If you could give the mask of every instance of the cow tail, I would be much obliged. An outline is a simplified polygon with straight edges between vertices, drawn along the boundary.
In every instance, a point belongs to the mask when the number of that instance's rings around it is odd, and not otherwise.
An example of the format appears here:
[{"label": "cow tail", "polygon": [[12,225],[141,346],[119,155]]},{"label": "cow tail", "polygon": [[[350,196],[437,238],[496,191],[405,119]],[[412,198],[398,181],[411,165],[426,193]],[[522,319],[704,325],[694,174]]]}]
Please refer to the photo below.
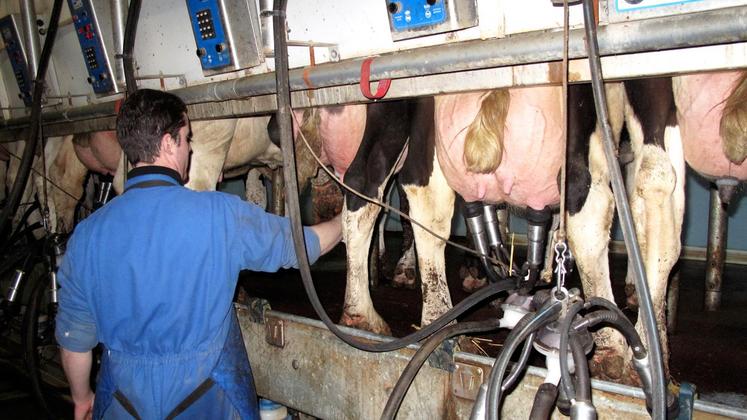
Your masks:
[{"label": "cow tail", "polygon": [[480,173],[484,174],[494,172],[501,163],[503,151],[503,143],[505,122],[510,102],[510,97],[507,89],[497,89],[486,96],[476,117],[468,129],[465,142],[463,159],[467,170],[473,173]]},{"label": "cow tail", "polygon": [[727,99],[720,124],[720,134],[723,140],[722,145],[725,154],[732,163],[739,165],[744,161],[747,156],[747,71],[745,71],[736,84],[736,88]]},{"label": "cow tail", "polygon": [[[297,167],[297,173],[299,189],[303,189],[308,183],[309,179],[315,176],[317,171],[317,163],[313,156],[309,151],[303,141],[299,140],[295,142],[295,147]],[[318,108],[309,108],[304,111],[303,120],[301,124],[300,131],[305,137],[309,145],[318,157],[321,153],[321,137],[319,133],[320,119],[320,114]]]}]

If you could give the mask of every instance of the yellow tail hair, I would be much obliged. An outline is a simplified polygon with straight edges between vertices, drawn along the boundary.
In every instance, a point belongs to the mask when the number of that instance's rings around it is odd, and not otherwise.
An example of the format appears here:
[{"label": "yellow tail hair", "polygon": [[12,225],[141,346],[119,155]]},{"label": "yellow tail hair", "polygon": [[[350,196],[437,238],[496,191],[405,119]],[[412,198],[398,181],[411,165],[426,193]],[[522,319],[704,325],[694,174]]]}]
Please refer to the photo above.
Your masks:
[{"label": "yellow tail hair", "polygon": [[723,140],[722,145],[723,150],[728,159],[733,163],[739,165],[744,161],[747,156],[747,72],[746,70],[736,84],[736,88],[732,93],[727,100],[721,120],[720,125],[720,134]]},{"label": "yellow tail hair", "polygon": [[507,89],[500,89],[491,92],[483,101],[479,112],[475,119],[469,127],[466,136],[463,159],[467,170],[473,173],[485,174],[494,172],[500,164],[502,159],[505,122],[510,102],[510,97]]},{"label": "yellow tail hair", "polygon": [[[316,161],[306,147],[303,141],[300,138],[295,141],[296,167],[299,188],[304,189],[310,178],[315,177],[318,168]],[[305,137],[314,152],[319,156],[321,152],[321,138],[319,133],[320,117],[318,108],[309,108],[304,111],[303,119],[299,130]]]}]

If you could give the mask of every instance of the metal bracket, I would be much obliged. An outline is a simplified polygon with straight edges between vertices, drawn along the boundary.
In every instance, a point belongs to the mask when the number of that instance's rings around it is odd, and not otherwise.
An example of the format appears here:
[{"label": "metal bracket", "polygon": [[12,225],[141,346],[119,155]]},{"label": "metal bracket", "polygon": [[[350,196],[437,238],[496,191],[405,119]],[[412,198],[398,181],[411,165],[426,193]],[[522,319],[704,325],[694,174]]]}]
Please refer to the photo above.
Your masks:
[{"label": "metal bracket", "polygon": [[696,389],[694,385],[689,383],[680,383],[679,402],[679,413],[676,420],[688,420],[692,419],[693,415],[693,411],[694,401],[696,393]]},{"label": "metal bracket", "polygon": [[458,397],[471,400],[476,400],[480,387],[484,380],[484,373],[481,367],[460,363],[455,363],[454,370],[451,376],[451,381],[452,393]]},{"label": "metal bracket", "polygon": [[[290,40],[286,43],[288,47],[307,47],[309,50],[311,65],[315,65],[315,48],[322,48],[327,49],[330,62],[339,62],[340,60],[339,46],[335,43],[331,43],[308,41],[294,41]],[[274,58],[274,50],[272,55]]]},{"label": "metal bracket", "polygon": [[267,311],[271,310],[270,304],[267,300],[260,298],[246,298],[246,302],[242,302],[247,308],[252,322],[259,323],[265,323],[265,315]]},{"label": "metal bracket", "polygon": [[444,370],[451,373],[454,369],[454,356],[456,344],[455,340],[451,339],[443,342],[432,352],[428,359],[428,363],[431,367]]},{"label": "metal bracket", "polygon": [[[73,94],[68,92],[66,95],[49,95],[45,96],[45,99],[54,99],[67,100],[68,106],[73,106],[72,102],[73,98],[84,97],[87,104],[91,104],[92,102],[91,98],[89,94]],[[55,104],[50,104],[53,106],[59,105],[65,102],[60,102]]]},{"label": "metal bracket", "polygon": [[265,320],[265,338],[267,343],[274,346],[278,347],[283,348],[285,344],[284,327],[284,322],[282,319],[271,317],[267,317]]},{"label": "metal bracket", "polygon": [[164,74],[160,72],[156,75],[139,75],[134,79],[139,80],[159,80],[162,91],[166,89],[165,83],[165,79],[176,79],[181,87],[187,87],[187,80],[185,74]]}]

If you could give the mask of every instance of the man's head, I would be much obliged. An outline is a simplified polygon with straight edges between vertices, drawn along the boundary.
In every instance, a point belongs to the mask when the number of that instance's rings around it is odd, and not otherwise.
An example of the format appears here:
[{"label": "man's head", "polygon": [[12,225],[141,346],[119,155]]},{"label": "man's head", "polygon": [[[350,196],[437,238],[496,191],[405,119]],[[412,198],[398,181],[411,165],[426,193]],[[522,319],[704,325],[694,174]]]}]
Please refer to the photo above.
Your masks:
[{"label": "man's head", "polygon": [[[129,96],[122,105],[117,118],[117,135],[120,145],[132,165],[158,163],[157,160],[170,157],[174,158],[174,168],[186,179],[186,166],[188,162],[188,143],[191,135],[188,118],[186,114],[187,108],[183,101],[175,95],[165,92],[148,89],[142,89]],[[183,158],[185,146],[187,161],[182,164],[179,160]]]}]

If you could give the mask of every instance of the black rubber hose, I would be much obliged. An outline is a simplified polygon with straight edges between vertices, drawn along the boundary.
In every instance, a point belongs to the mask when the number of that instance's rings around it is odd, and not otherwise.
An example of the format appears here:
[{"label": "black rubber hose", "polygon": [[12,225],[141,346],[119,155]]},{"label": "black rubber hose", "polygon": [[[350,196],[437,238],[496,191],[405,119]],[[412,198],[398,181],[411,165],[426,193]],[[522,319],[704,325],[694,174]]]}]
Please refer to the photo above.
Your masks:
[{"label": "black rubber hose", "polygon": [[576,400],[591,402],[591,383],[587,358],[579,337],[577,333],[574,332],[570,338],[570,345],[574,363],[576,383],[575,385],[576,395]]},{"label": "black rubber hose", "polygon": [[429,325],[416,332],[405,337],[388,342],[374,344],[356,339],[344,333],[329,317],[322,306],[314,287],[310,271],[301,219],[292,130],[290,92],[288,77],[288,58],[285,13],[288,0],[275,0],[273,10],[273,18],[275,54],[275,68],[277,88],[277,119],[283,157],[283,174],[286,186],[286,206],[291,222],[291,229],[300,272],[305,290],[314,309],[320,319],[331,332],[344,342],[358,349],[371,352],[385,352],[405,347],[423,339],[445,326],[474,305],[491,296],[514,287],[513,281],[502,281],[488,286],[471,295]]},{"label": "black rubber hose", "polygon": [[34,87],[32,102],[31,113],[29,120],[29,133],[14,184],[0,215],[0,234],[4,232],[18,208],[22,196],[27,184],[41,132],[42,112],[42,98],[44,91],[46,74],[57,32],[63,0],[55,0],[52,9],[46,37],[40,56]]},{"label": "black rubber hose", "polygon": [[558,389],[553,383],[542,383],[538,388],[529,418],[531,420],[545,420],[549,419],[554,407],[555,400],[557,399],[558,393]]},{"label": "black rubber hose", "polygon": [[503,382],[501,387],[503,392],[505,392],[511,388],[516,382],[525,368],[532,350],[532,347],[536,337],[536,331],[531,333],[525,341],[524,346],[520,355],[519,359],[515,365],[514,365],[509,374]]},{"label": "black rubber hose", "polygon": [[491,264],[488,260],[486,256],[482,256],[478,259],[480,259],[481,263],[490,283],[496,283],[500,280],[498,276],[495,272]]},{"label": "black rubber hose", "polygon": [[601,64],[597,40],[596,26],[594,18],[594,0],[583,0],[583,6],[584,24],[593,92],[598,119],[602,128],[604,152],[610,174],[610,179],[617,208],[621,227],[635,277],[636,289],[647,340],[649,347],[651,368],[653,383],[653,399],[654,405],[652,417],[657,420],[665,420],[667,411],[666,407],[667,395],[661,345],[653,306],[635,230],[633,224],[630,207],[627,199],[620,168],[615,155],[615,148],[607,110],[607,102],[603,82]]},{"label": "black rubber hose", "polygon": [[408,390],[420,369],[433,351],[444,341],[455,336],[471,333],[490,331],[499,328],[500,324],[499,318],[486,321],[457,323],[444,328],[431,336],[427,339],[412,357],[400,376],[388,399],[381,416],[381,420],[393,420],[395,417]]},{"label": "black rubber hose", "polygon": [[568,310],[560,322],[559,329],[560,333],[559,356],[561,379],[561,384],[565,395],[569,400],[573,400],[575,397],[575,391],[568,364],[568,347],[571,325],[575,316],[584,307],[583,302],[580,301],[573,304]]},{"label": "black rubber hose", "polygon": [[585,326],[592,327],[598,324],[603,323],[609,324],[622,333],[628,344],[631,348],[636,359],[642,359],[648,355],[644,347],[640,336],[630,321],[623,314],[622,318],[618,313],[606,309],[596,311],[586,315],[577,327]]},{"label": "black rubber hose", "polygon": [[126,92],[128,96],[137,91],[137,83],[134,74],[134,49],[141,5],[141,0],[130,0],[123,39],[122,56],[124,73],[125,73]]},{"label": "black rubber hose", "polygon": [[503,377],[511,356],[518,346],[532,332],[537,330],[549,322],[556,318],[563,305],[561,301],[552,301],[543,306],[538,312],[525,315],[522,320],[527,320],[522,327],[513,329],[504,343],[504,347],[500,355],[494,364],[491,371],[488,384],[488,389],[486,397],[487,409],[487,416],[489,420],[498,420],[500,407],[502,387],[501,386]]},{"label": "black rubber hose", "polygon": [[[54,414],[47,403],[43,382],[41,376],[41,366],[40,353],[37,347],[40,343],[38,343],[38,335],[39,318],[42,313],[44,305],[44,299],[49,286],[49,278],[44,275],[34,279],[30,274],[28,280],[31,291],[28,305],[22,321],[22,327],[23,331],[22,340],[22,346],[24,353],[24,359],[29,377],[33,394],[39,406],[46,414],[49,419],[54,418]],[[46,264],[44,273],[48,273]]]},{"label": "black rubber hose", "polygon": [[618,314],[621,319],[627,319],[627,316],[625,314],[615,303],[603,298],[594,296],[586,300],[585,308],[588,309],[594,307],[602,307]]}]

